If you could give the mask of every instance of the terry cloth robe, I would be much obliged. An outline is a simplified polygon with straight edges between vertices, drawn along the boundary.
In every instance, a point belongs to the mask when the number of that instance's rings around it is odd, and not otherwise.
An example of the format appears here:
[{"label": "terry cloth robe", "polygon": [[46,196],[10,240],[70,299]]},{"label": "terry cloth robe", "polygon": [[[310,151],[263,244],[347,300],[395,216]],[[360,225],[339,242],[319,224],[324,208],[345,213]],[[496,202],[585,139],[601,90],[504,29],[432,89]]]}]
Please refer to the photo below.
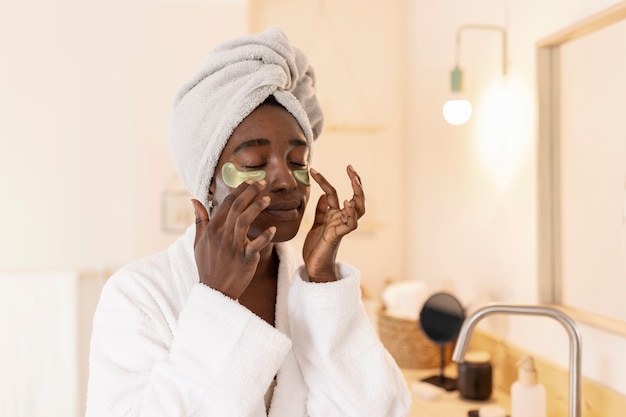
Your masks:
[{"label": "terry cloth robe", "polygon": [[[301,259],[288,244],[276,244],[280,261],[275,328],[234,300],[199,282],[193,251],[195,224],[168,249],[157,255],[140,260],[116,272],[105,284],[95,313],[91,343],[87,408],[86,417],[144,416],[149,417],[263,417],[405,417],[410,407],[411,397],[401,371],[379,340],[367,317],[360,299],[359,272],[349,265],[338,265],[341,280],[330,283],[308,283]],[[270,408],[267,412],[264,397],[275,380]]]}]

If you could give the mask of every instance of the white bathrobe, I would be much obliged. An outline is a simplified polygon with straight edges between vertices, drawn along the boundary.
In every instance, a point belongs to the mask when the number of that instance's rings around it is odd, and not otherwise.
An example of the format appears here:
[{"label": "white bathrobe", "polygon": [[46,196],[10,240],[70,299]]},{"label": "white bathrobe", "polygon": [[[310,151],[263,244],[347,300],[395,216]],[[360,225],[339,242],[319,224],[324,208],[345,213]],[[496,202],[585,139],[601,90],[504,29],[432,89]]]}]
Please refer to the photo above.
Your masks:
[{"label": "white bathrobe", "polygon": [[[301,261],[289,244],[276,244],[280,260],[275,328],[237,302],[199,282],[193,251],[194,225],[167,250],[125,267],[112,276],[105,285],[96,311],[91,343],[87,417],[116,417],[120,416],[171,417],[263,417],[405,417],[412,400],[400,370],[380,342],[365,313],[360,299],[359,272],[351,266],[339,265],[341,279],[332,283],[308,283]],[[268,413],[264,398],[275,378],[275,386]]]}]

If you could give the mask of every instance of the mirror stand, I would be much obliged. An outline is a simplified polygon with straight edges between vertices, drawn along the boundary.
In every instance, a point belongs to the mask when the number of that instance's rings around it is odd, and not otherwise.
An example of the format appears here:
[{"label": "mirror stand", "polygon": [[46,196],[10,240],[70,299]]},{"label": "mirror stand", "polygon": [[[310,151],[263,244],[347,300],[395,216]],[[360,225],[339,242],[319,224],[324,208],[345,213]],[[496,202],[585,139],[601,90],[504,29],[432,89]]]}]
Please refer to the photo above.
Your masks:
[{"label": "mirror stand", "polygon": [[424,304],[420,314],[418,323],[428,338],[434,343],[439,346],[440,354],[440,374],[423,379],[422,382],[429,383],[443,388],[447,391],[452,391],[457,389],[457,379],[445,377],[445,347],[450,343],[454,342],[458,335],[465,317],[465,312],[463,307],[459,300],[451,294],[445,292],[441,292],[432,295]]},{"label": "mirror stand", "polygon": [[444,367],[445,369],[445,345],[441,344],[440,347],[440,371],[439,375],[435,375],[422,379],[422,383],[423,382],[429,383],[440,387],[448,391],[453,391],[457,389],[457,380],[454,378],[450,378],[445,376]]}]

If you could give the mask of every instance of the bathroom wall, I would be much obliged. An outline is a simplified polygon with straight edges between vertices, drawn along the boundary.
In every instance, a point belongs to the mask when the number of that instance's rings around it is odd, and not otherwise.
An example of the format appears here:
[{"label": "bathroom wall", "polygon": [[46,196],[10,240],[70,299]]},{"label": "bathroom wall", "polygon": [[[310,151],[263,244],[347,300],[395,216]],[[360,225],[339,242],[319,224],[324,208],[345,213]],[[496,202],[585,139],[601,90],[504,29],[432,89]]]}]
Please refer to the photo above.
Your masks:
[{"label": "bathroom wall", "polygon": [[134,56],[136,43],[129,41],[140,9],[125,7],[123,1],[103,2],[66,0],[51,2],[38,0],[26,2],[3,2],[0,18],[0,171],[0,269],[86,265],[124,259],[135,250],[135,237],[128,233],[136,222],[135,169],[137,150],[134,132],[135,96]]},{"label": "bathroom wall", "polygon": [[177,236],[173,233],[164,233],[161,227],[161,195],[176,177],[167,149],[167,128],[171,103],[176,90],[196,67],[204,54],[218,41],[247,32],[247,5],[245,1],[162,1],[158,0],[126,1],[33,0],[28,2],[4,1],[0,18],[0,195],[0,270],[40,267],[66,267],[71,268],[116,267],[138,257],[163,249]]},{"label": "bathroom wall", "polygon": [[[613,1],[555,0],[547,1],[531,0],[483,0],[477,1],[447,0],[442,2],[420,1],[411,2],[411,62],[410,71],[412,84],[410,98],[413,117],[407,118],[410,124],[407,144],[414,159],[415,178],[408,204],[414,208],[414,216],[410,217],[409,270],[412,278],[427,280],[455,290],[469,302],[497,301],[535,304],[538,300],[537,263],[537,207],[536,144],[537,126],[535,45],[537,41],[617,2]],[[457,28],[465,24],[491,24],[505,27],[508,32],[510,93],[514,98],[514,118],[508,121],[513,128],[508,134],[491,130],[503,117],[493,107],[492,92],[501,78],[501,46],[498,32],[467,31],[462,35],[460,61],[465,74],[465,91],[475,104],[474,117],[465,125],[457,127],[446,124],[441,116],[441,107],[449,90],[449,72],[454,66],[455,39]],[[515,344],[563,367],[567,367],[568,343],[564,329],[544,318],[496,317],[485,319],[482,326]],[[626,379],[621,371],[626,365],[623,352],[626,347],[624,339],[581,325],[583,340],[583,374],[626,395]]]}]

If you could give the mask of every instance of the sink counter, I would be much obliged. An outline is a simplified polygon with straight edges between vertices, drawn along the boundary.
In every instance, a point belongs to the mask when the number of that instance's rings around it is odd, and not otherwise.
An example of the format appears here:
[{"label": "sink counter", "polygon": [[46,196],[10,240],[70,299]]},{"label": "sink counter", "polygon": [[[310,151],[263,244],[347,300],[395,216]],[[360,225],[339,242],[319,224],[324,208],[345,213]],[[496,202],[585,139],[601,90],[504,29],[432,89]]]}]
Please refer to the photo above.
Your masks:
[{"label": "sink counter", "polygon": [[[510,402],[508,392],[497,390],[494,386],[494,390],[490,399],[485,401],[472,401],[461,398],[458,391],[445,392],[435,400],[425,399],[415,395],[412,396],[413,402],[410,412],[406,417],[467,417],[470,410],[476,410],[485,405],[492,404],[500,406],[504,408],[508,414],[510,411]],[[402,369],[410,390],[413,383],[432,375],[438,375],[439,369],[422,370]],[[452,365],[447,368],[445,372],[446,376],[454,377],[456,374],[456,366]]]},{"label": "sink counter", "polygon": [[[413,395],[413,405],[407,417],[466,417],[469,410],[477,409],[486,404],[497,404],[510,413],[510,405],[509,390],[512,384],[517,378],[517,370],[516,363],[525,356],[534,356],[540,379],[547,392],[547,417],[560,417],[568,415],[568,370],[546,361],[539,356],[519,348],[489,333],[477,329],[472,337],[470,348],[489,352],[492,358],[494,390],[490,400],[482,402],[461,399],[457,390],[444,394],[434,401],[424,399]],[[586,417],[623,417],[626,409],[626,396],[604,386],[598,382],[583,378],[582,383],[582,415]],[[413,382],[440,373],[438,369],[402,369],[410,390]],[[455,377],[457,373],[456,363],[446,366],[446,376]]]}]

